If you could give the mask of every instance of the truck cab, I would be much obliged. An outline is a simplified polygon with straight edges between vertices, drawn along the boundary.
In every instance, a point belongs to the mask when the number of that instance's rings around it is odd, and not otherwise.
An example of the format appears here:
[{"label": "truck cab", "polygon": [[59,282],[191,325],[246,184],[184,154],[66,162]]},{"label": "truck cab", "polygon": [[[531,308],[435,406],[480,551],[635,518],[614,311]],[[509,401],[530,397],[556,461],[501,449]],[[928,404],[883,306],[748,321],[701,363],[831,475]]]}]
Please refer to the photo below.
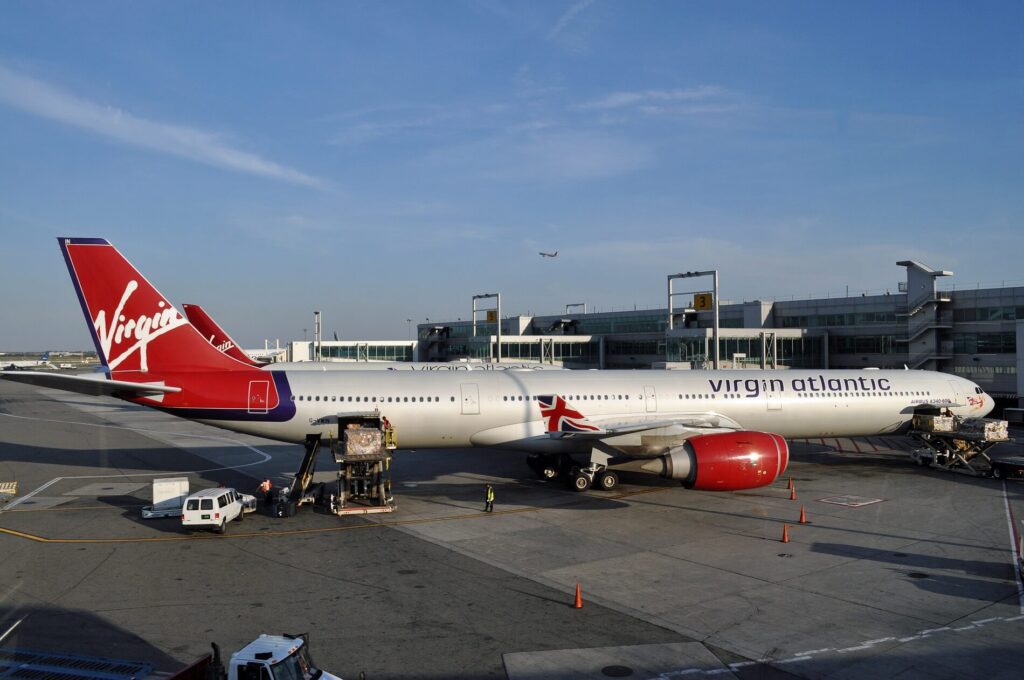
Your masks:
[{"label": "truck cab", "polygon": [[310,658],[306,635],[294,636],[286,635],[280,636],[263,634],[231,656],[228,672],[228,680],[341,680],[335,676],[318,669]]}]

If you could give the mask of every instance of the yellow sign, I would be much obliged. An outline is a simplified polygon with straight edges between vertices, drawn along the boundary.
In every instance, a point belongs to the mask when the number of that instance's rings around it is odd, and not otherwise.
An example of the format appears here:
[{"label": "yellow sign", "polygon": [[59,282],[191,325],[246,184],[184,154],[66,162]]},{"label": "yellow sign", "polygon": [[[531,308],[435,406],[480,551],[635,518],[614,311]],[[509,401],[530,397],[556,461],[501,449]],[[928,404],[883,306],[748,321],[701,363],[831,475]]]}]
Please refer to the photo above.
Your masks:
[{"label": "yellow sign", "polygon": [[486,318],[487,322],[492,323],[497,322],[497,310],[487,310],[486,314]]},{"label": "yellow sign", "polygon": [[699,293],[694,295],[693,304],[694,309],[698,311],[713,310],[713,295],[710,293]]}]

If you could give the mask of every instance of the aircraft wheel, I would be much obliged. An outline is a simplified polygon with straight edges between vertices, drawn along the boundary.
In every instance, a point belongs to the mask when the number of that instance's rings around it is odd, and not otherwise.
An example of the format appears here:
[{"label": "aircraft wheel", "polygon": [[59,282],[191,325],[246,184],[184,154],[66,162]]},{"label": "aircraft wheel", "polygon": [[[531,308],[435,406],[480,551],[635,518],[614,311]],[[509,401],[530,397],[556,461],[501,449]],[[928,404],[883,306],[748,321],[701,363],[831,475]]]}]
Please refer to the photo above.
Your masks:
[{"label": "aircraft wheel", "polygon": [[599,488],[604,491],[613,491],[617,486],[619,481],[618,476],[614,471],[605,471],[599,475],[597,479],[597,483]]},{"label": "aircraft wheel", "polygon": [[554,465],[548,464],[544,464],[540,472],[540,478],[551,481],[557,478],[558,474],[558,469]]},{"label": "aircraft wheel", "polygon": [[994,466],[992,469],[992,477],[996,479],[1005,479],[1005,473],[1001,466]]},{"label": "aircraft wheel", "polygon": [[580,492],[584,492],[588,490],[592,483],[592,478],[581,471],[577,470],[571,480],[571,488],[575,491]]}]

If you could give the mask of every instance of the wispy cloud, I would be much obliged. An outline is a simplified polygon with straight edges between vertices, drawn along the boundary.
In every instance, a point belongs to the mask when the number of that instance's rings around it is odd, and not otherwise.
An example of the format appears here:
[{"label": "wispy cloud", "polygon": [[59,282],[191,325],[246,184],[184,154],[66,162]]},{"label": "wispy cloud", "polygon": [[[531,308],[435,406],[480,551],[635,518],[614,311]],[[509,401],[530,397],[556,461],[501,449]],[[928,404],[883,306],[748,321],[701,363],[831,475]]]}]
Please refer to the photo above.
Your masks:
[{"label": "wispy cloud", "polygon": [[547,35],[549,39],[556,39],[574,19],[579,13],[583,11],[592,4],[594,0],[578,0],[566,10],[552,27]]},{"label": "wispy cloud", "polygon": [[731,94],[729,90],[719,86],[709,85],[703,85],[697,87],[681,89],[615,92],[598,99],[578,104],[575,108],[582,110],[610,110],[634,107],[657,107],[669,104],[693,104],[719,100]]},{"label": "wispy cloud", "polygon": [[130,145],[176,156],[215,167],[320,189],[328,187],[325,181],[296,170],[262,158],[257,155],[231,147],[217,135],[206,131],[142,118],[113,107],[105,106],[77,97],[45,83],[21,74],[0,65],[0,101],[29,113],[76,127]]},{"label": "wispy cloud", "polygon": [[548,41],[570,52],[580,54],[588,52],[590,48],[591,37],[607,17],[608,11],[606,5],[602,11],[588,10],[594,4],[594,0],[578,0],[566,9],[548,31],[546,36]]}]

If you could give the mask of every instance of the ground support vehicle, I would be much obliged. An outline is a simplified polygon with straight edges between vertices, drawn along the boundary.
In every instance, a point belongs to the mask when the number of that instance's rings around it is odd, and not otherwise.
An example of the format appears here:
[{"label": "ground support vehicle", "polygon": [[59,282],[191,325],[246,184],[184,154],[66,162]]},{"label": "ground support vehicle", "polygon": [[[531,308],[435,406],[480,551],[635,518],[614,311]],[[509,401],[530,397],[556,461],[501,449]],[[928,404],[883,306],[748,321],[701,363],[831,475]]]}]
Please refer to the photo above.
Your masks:
[{"label": "ground support vehicle", "polygon": [[206,655],[181,671],[171,676],[168,680],[342,680],[317,668],[310,657],[308,635],[269,635],[263,634],[232,655],[226,669],[223,664],[219,646],[212,643],[212,653]]},{"label": "ground support vehicle", "polygon": [[987,463],[992,470],[992,461],[987,452],[996,444],[1012,441],[1007,432],[1007,422],[1003,420],[972,418],[965,419],[949,416],[917,415],[913,419],[909,436],[923,446],[911,450],[911,459],[923,468],[932,465],[949,470],[965,469],[978,476],[987,476],[988,471],[974,467],[981,461]]},{"label": "ground support vehicle", "polygon": [[256,497],[241,493],[232,488],[220,487],[200,491],[190,495],[185,501],[181,514],[183,527],[211,528],[217,533],[224,533],[228,523],[234,520],[242,521],[246,512],[253,512],[256,507]]},{"label": "ground support vehicle", "polygon": [[316,460],[323,438],[321,434],[308,434],[305,443],[306,451],[298,471],[290,484],[278,493],[272,512],[279,517],[292,516],[300,505],[318,504],[335,515],[381,513],[394,511],[390,472],[391,452],[396,446],[395,430],[385,425],[386,421],[379,412],[341,414],[329,418],[329,423],[338,426],[327,440],[334,458],[339,468],[336,482],[312,483]]},{"label": "ground support vehicle", "polygon": [[335,496],[333,511],[337,515],[392,512],[395,506],[391,488],[390,466],[391,452],[397,445],[395,433],[378,411],[357,414],[339,415],[338,436],[332,443],[332,452],[339,469],[337,485],[329,492]]},{"label": "ground support vehicle", "polygon": [[174,517],[181,517],[184,503],[189,494],[189,480],[185,477],[156,479],[152,480],[152,493],[153,505],[142,507],[141,514],[143,519],[152,519]]},{"label": "ground support vehicle", "polygon": [[998,479],[1024,478],[1024,457],[1020,456],[1013,456],[1009,457],[1002,457],[991,460],[992,477]]}]

